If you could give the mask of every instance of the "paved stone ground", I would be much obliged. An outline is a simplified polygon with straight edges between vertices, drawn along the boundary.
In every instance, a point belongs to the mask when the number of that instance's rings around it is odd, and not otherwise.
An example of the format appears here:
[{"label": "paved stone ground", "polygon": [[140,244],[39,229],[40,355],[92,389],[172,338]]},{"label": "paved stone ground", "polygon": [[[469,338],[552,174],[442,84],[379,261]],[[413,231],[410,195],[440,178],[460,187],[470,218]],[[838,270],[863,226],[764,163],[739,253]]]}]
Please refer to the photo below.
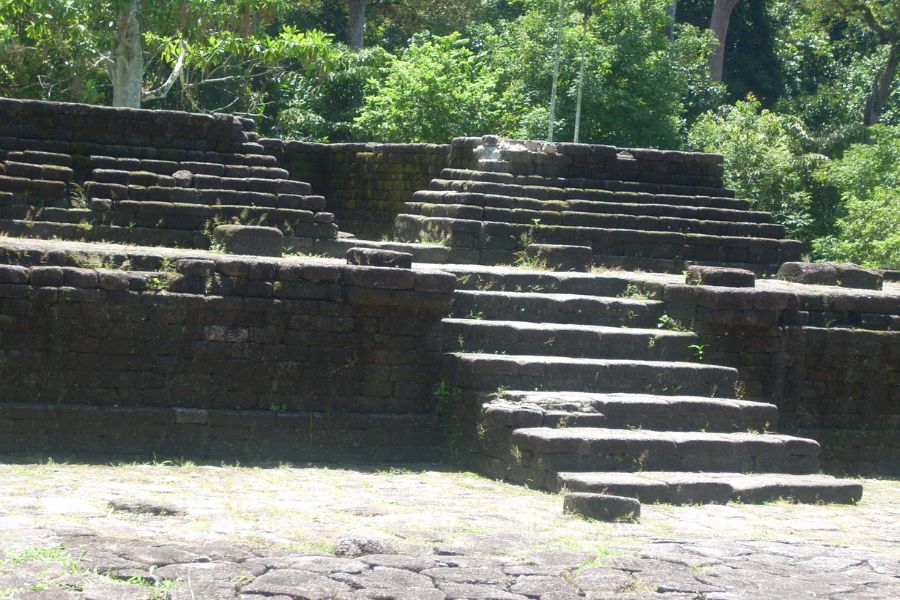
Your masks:
[{"label": "paved stone ground", "polygon": [[249,468],[162,464],[104,466],[44,464],[0,464],[0,599],[299,599],[489,599],[506,600],[633,599],[900,598],[900,483],[866,479],[864,500],[857,506],[802,506],[787,504],[670,507],[645,504],[641,524],[596,523],[561,514],[562,497],[431,467],[377,471],[304,467]]}]

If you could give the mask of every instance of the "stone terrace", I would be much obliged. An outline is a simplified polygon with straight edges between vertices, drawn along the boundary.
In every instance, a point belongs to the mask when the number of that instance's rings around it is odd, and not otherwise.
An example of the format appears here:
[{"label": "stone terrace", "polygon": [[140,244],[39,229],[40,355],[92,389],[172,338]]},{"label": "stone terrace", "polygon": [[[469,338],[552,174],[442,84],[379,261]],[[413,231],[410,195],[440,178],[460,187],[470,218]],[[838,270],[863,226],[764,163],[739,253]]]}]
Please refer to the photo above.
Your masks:
[{"label": "stone terrace", "polygon": [[749,210],[750,204],[722,186],[721,156],[571,144],[543,146],[536,142],[502,142],[489,136],[482,139],[477,170],[447,169],[431,183],[431,190],[417,192],[396,221],[396,235],[403,240],[441,239],[453,247],[470,249],[470,261],[485,264],[506,263],[529,242],[591,246],[597,264],[655,271],[681,272],[687,262],[718,265],[736,265],[772,274],[782,262],[800,260],[800,242],[785,239],[784,229],[767,213]]},{"label": "stone terrace", "polygon": [[208,248],[211,229],[217,223],[265,224],[280,228],[287,236],[310,239],[330,239],[338,235],[333,214],[325,212],[325,197],[312,195],[310,184],[294,180],[257,141],[252,120],[223,115],[204,115],[168,111],[122,110],[93,106],[0,99],[0,232],[15,236],[114,241],[136,244]]},{"label": "stone terrace", "polygon": [[[898,423],[900,297],[894,288],[861,291],[770,282],[742,272],[739,284],[710,285],[673,276],[691,263],[745,267],[764,275],[799,257],[799,242],[785,239],[782,227],[722,186],[721,157],[677,152],[499,140],[492,136],[456,141],[449,167],[396,216],[396,237],[409,243],[340,239],[322,196],[287,172],[257,139],[250,121],[229,117],[0,100],[0,138],[0,231],[10,236],[122,241],[144,246],[116,246],[5,238],[0,246],[0,451],[148,455],[319,460],[338,457],[390,461],[461,453],[484,473],[542,489],[622,495],[645,502],[690,503],[765,502],[786,498],[801,502],[857,502],[863,492],[858,482],[820,475],[822,447],[797,429],[874,428],[891,440]],[[413,269],[355,266],[329,259],[240,257],[214,252],[145,246],[209,248],[212,225],[233,221],[281,228],[287,249],[305,248],[339,259],[351,245],[409,253],[382,257],[389,264],[420,262]],[[496,267],[549,244],[588,254],[585,274]],[[880,470],[896,468],[896,440],[874,459],[864,450],[853,458]],[[429,147],[428,170],[444,155]],[[798,435],[775,434],[779,420]],[[657,274],[618,271],[623,266]]]}]

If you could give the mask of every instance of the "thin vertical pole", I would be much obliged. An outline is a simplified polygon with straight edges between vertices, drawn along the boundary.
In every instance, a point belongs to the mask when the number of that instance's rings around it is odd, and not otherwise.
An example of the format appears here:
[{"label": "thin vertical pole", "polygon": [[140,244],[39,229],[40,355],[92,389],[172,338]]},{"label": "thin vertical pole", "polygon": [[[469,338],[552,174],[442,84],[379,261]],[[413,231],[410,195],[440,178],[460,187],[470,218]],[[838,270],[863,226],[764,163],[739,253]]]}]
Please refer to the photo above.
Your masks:
[{"label": "thin vertical pole", "polygon": [[557,28],[557,36],[555,50],[555,62],[551,94],[550,112],[549,121],[548,141],[553,143],[556,118],[556,112],[558,85],[559,76],[561,64],[561,50],[563,26],[564,14],[564,0],[559,0],[559,6]]},{"label": "thin vertical pole", "polygon": [[579,143],[582,111],[582,104],[585,70],[587,37],[588,21],[590,14],[587,10],[583,16],[583,28],[581,44],[581,52],[577,99],[574,139],[574,143]]}]

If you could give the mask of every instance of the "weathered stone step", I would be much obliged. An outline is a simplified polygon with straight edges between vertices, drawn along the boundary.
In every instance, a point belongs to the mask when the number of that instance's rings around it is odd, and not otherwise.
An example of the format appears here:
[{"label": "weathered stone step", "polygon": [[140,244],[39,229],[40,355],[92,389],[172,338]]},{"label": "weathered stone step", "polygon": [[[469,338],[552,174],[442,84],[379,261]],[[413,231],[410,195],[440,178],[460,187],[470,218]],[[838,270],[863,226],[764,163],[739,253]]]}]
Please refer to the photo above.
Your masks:
[{"label": "weathered stone step", "polygon": [[0,150],[17,151],[32,151],[71,155],[75,157],[110,157],[128,160],[192,161],[238,165],[278,167],[277,157],[261,153],[256,149],[251,152],[243,150],[236,152],[205,150],[187,150],[183,148],[169,148],[152,146],[105,144],[86,142],[71,142],[60,140],[40,139],[0,136]]},{"label": "weathered stone step", "polygon": [[12,151],[7,154],[7,160],[38,165],[54,165],[59,166],[72,167],[74,163],[73,157],[69,154],[36,151],[32,150],[24,151]]},{"label": "weathered stone step", "polygon": [[586,227],[540,226],[456,219],[435,218],[401,214],[395,219],[395,235],[402,241],[415,241],[426,231],[442,236],[451,247],[480,248],[485,258],[495,258],[497,263],[521,249],[523,236],[533,243],[592,246],[595,257],[622,257],[684,261],[694,261],[705,264],[745,264],[767,266],[779,265],[785,262],[800,260],[801,246],[799,241],[751,237],[719,236],[686,233]]},{"label": "weathered stone step", "polygon": [[640,393],[707,396],[711,397],[732,395],[738,372],[731,368],[682,362],[663,362],[632,360],[598,359],[546,356],[510,355],[474,353],[447,353],[444,360],[449,382],[456,387],[470,390],[493,391],[500,389],[547,389],[568,391]]},{"label": "weathered stone step", "polygon": [[667,183],[657,183],[604,179],[553,177],[531,174],[515,174],[506,179],[493,178],[494,173],[462,169],[444,169],[441,174],[441,178],[457,180],[486,181],[534,186],[621,191],[630,191],[640,193],[731,198],[735,197],[734,190],[717,187],[684,185]]},{"label": "weathered stone step", "polygon": [[179,171],[188,171],[193,174],[237,178],[290,179],[289,174],[287,170],[273,166],[238,164],[232,162],[184,161],[171,161],[147,159],[119,158],[106,156],[91,156],[91,168],[99,170],[124,171],[131,172],[148,172],[166,176],[170,176]]},{"label": "weathered stone step", "polygon": [[242,178],[201,174],[195,174],[183,180],[177,178],[148,171],[100,169],[94,169],[91,176],[95,183],[126,187],[130,190],[136,187],[153,189],[158,188],[173,188],[207,190],[225,190],[237,192],[254,192],[268,194],[288,194],[305,195],[310,193],[312,187],[307,183],[287,179],[257,178],[252,177]]},{"label": "weathered stone step", "polygon": [[42,180],[57,181],[65,183],[72,182],[74,175],[72,169],[68,167],[64,166],[20,162],[8,160],[4,163],[0,163],[0,170],[5,170],[6,175],[13,177],[20,177],[35,180]]},{"label": "weathered stone step", "polygon": [[728,502],[759,503],[786,500],[802,503],[830,503],[853,504],[860,500],[863,492],[862,485],[857,481],[821,475],[795,475],[771,474],[668,472],[651,472],[629,473],[607,472],[581,473],[563,472],[558,475],[557,488],[577,492],[604,493],[635,498],[644,503],[693,504],[723,504]]},{"label": "weathered stone step", "polygon": [[588,273],[533,270],[515,267],[449,264],[441,266],[441,270],[454,273],[457,277],[457,290],[472,290],[493,291],[555,293],[629,298],[636,299],[655,299],[657,293],[661,294],[666,276],[641,274],[622,271],[612,271]]},{"label": "weathered stone step", "polygon": [[642,183],[626,186],[614,185],[614,182],[598,182],[598,186],[582,187],[568,181],[548,186],[544,181],[537,184],[525,182],[509,183],[501,183],[494,181],[462,180],[438,178],[432,180],[429,189],[436,191],[468,192],[549,200],[592,200],[625,203],[671,204],[681,206],[691,206],[745,210],[750,208],[750,201],[721,195],[707,195],[691,194],[660,190],[658,185],[649,186],[653,191],[644,188]]},{"label": "weathered stone step", "polygon": [[[772,223],[774,219],[770,213],[758,211],[665,203],[653,203],[653,197],[623,193],[609,193],[609,198],[601,200],[593,199],[539,200],[537,199],[503,195],[465,192],[423,190],[415,193],[413,199],[414,203],[444,205],[451,207],[470,207],[557,211],[567,211],[587,213],[666,217],[734,222],[761,223]],[[473,209],[454,208],[457,212],[472,211]],[[457,218],[465,218],[461,215]]]},{"label": "weathered stone step", "polygon": [[694,333],[662,330],[583,325],[450,318],[443,321],[444,351],[472,351],[484,353],[502,352],[512,354],[566,356],[585,358],[630,358],[648,360],[690,361],[696,354],[689,346],[699,341]]},{"label": "weathered stone step", "polygon": [[15,176],[0,175],[0,192],[10,192],[20,197],[26,198],[49,199],[61,199],[65,197],[67,190],[67,186],[64,181],[37,179],[33,179],[25,177]]},{"label": "weathered stone step", "polygon": [[[443,217],[509,223],[585,227],[663,231],[744,237],[784,238],[785,228],[779,224],[706,220],[689,218],[620,214],[615,213],[603,214],[573,211],[557,206],[561,202],[546,202],[547,210],[498,208],[456,204],[436,204],[412,202],[405,204],[405,213],[432,217]],[[581,202],[582,207],[589,203]],[[548,210],[553,208],[562,210]]]},{"label": "weathered stone step", "polygon": [[521,321],[591,325],[602,325],[644,327],[655,327],[662,313],[662,302],[656,301],[601,297],[572,294],[552,294],[524,292],[456,290],[450,317],[469,319],[504,320],[514,318]]},{"label": "weathered stone step", "polygon": [[518,467],[548,473],[598,471],[665,471],[762,472],[808,474],[818,472],[819,444],[813,440],[773,434],[654,431],[574,427],[566,428],[517,428],[510,438],[517,449]]},{"label": "weathered stone step", "polygon": [[149,202],[171,202],[208,205],[233,205],[256,206],[274,208],[287,208],[313,210],[317,212],[325,209],[325,197],[286,193],[273,193],[219,189],[215,188],[207,189],[154,186],[150,187],[93,182],[86,182],[85,189],[87,194],[95,198]]},{"label": "weathered stone step", "polygon": [[774,404],[730,399],[689,396],[672,396],[648,394],[520,391],[505,391],[496,398],[509,405],[540,409],[544,411],[600,414],[604,415],[603,428],[640,428],[654,430],[691,431],[767,431],[777,427],[778,409]]}]

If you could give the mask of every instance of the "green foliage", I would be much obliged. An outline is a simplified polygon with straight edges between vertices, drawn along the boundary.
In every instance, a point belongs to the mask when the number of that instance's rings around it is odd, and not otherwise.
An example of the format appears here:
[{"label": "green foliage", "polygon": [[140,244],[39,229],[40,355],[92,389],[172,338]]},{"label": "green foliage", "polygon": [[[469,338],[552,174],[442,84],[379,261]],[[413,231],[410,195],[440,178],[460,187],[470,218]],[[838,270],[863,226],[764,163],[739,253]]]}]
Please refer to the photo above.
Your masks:
[{"label": "green foliage", "polygon": [[468,46],[469,41],[456,34],[445,36],[420,36],[383,70],[383,81],[372,80],[362,111],[356,122],[360,132],[370,139],[386,141],[421,142],[447,142],[454,137],[464,135],[483,135],[498,130],[500,126],[499,96],[496,76]]},{"label": "green foliage", "polygon": [[359,114],[365,102],[365,90],[368,82],[378,80],[381,72],[388,64],[391,56],[381,48],[376,47],[357,52],[342,49],[327,72],[321,74],[291,71],[286,74],[281,85],[287,99],[285,106],[277,115],[276,134],[286,138],[320,142],[344,142],[354,140],[354,121]]},{"label": "green foliage", "polygon": [[725,182],[737,191],[739,196],[751,200],[755,209],[769,211],[788,228],[790,234],[808,242],[818,233],[827,230],[834,217],[835,199],[827,194],[815,194],[814,170],[826,157],[808,152],[809,136],[802,122],[795,117],[762,109],[758,100],[752,98],[703,114],[688,132],[688,144],[691,149],[724,154]]},{"label": "green foliage", "polygon": [[[689,96],[701,107],[718,96],[715,85],[710,84],[705,65],[712,48],[712,36],[691,26],[680,27],[676,44],[670,44],[664,30],[669,22],[664,1],[623,0],[618,2],[593,3],[593,11],[587,20],[586,72],[582,125],[583,141],[645,146],[678,147]],[[554,63],[555,27],[558,5],[555,0],[529,0],[528,11],[488,40],[492,69],[500,74],[506,110],[516,117],[508,133],[519,137],[543,139],[546,135],[547,117]],[[571,11],[566,18],[563,36],[560,84],[558,139],[572,139],[584,17],[583,12]]]},{"label": "green foliage", "polygon": [[814,250],[817,258],[853,262],[867,266],[900,269],[900,126],[876,126],[871,129],[873,144],[854,144],[841,159],[826,164],[817,172],[821,179],[839,191],[847,213],[837,221],[838,233],[814,242]]}]

